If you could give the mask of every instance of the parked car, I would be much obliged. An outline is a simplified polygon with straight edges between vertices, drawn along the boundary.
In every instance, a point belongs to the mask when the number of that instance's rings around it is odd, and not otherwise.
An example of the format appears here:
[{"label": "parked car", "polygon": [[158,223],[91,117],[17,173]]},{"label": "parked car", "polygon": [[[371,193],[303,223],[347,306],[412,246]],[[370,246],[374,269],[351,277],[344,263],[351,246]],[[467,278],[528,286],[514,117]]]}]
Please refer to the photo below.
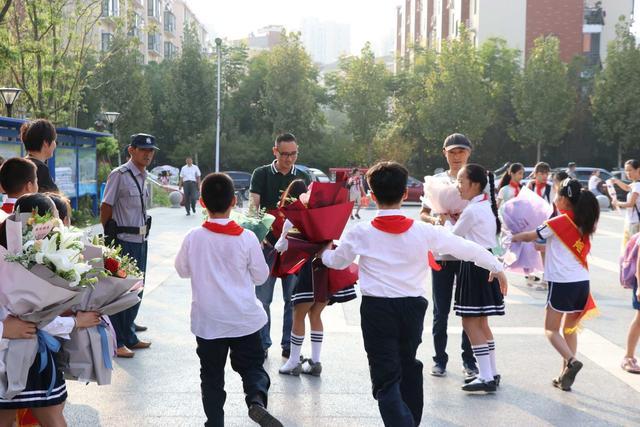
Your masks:
[{"label": "parked car", "polygon": [[[588,188],[588,183],[593,171],[597,170],[601,171],[599,176],[604,182],[614,177],[612,173],[606,170],[601,168],[587,167],[577,167],[575,173],[576,173],[576,177],[580,182],[583,188]],[[626,192],[617,186],[615,186],[618,200],[626,200]],[[553,170],[556,172],[562,170],[566,170],[566,168],[558,168]]]},{"label": "parked car", "polygon": [[297,164],[295,167],[304,172],[308,175],[312,182],[331,182],[331,180],[324,172],[319,169]]},{"label": "parked car", "polygon": [[424,194],[424,182],[410,176],[409,177],[407,183],[408,196],[406,202],[421,202],[421,198]]},{"label": "parked car", "polygon": [[249,200],[249,191],[251,179],[252,174],[247,172],[239,171],[227,171],[223,172],[230,176],[234,183],[234,187],[236,191],[241,198],[245,200]]}]

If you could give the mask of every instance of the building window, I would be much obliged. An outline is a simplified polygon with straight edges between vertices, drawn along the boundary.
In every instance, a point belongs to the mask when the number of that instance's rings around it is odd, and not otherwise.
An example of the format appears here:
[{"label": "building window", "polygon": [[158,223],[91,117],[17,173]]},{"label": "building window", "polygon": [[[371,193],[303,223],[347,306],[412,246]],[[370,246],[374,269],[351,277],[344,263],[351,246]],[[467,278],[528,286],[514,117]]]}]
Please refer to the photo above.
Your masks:
[{"label": "building window", "polygon": [[144,24],[144,20],[142,16],[138,13],[134,13],[131,20],[131,24],[129,28],[128,35],[132,37],[136,37],[143,41],[142,37],[143,33],[142,31]]},{"label": "building window", "polygon": [[149,34],[148,37],[148,50],[151,51],[155,52],[159,54],[160,52],[160,35],[158,34]]},{"label": "building window", "polygon": [[160,0],[148,0],[148,15],[149,17],[153,17],[159,20],[160,18]]},{"label": "building window", "polygon": [[102,0],[102,6],[101,17],[115,17],[119,16],[119,0]]},{"label": "building window", "polygon": [[176,27],[176,19],[175,15],[171,12],[169,11],[165,11],[164,14],[164,29],[166,32],[175,33]]},{"label": "building window", "polygon": [[111,47],[111,45],[113,38],[113,34],[103,32],[101,35],[101,50],[104,52],[108,51]]},{"label": "building window", "polygon": [[177,53],[177,46],[175,45],[171,42],[165,42],[164,45],[164,55],[165,59],[172,59],[176,57]]}]

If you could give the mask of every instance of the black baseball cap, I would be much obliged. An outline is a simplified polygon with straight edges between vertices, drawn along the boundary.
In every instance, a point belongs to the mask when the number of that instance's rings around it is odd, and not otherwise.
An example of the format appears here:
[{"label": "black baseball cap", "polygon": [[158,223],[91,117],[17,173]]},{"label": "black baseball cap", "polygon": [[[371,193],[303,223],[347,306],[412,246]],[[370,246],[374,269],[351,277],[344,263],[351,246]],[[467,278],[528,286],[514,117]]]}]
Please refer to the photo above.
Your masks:
[{"label": "black baseball cap", "polygon": [[130,146],[139,148],[159,150],[160,149],[156,146],[155,137],[151,135],[142,133],[131,135],[131,141]]},{"label": "black baseball cap", "polygon": [[448,136],[445,140],[443,145],[443,149],[447,151],[457,148],[467,149],[468,150],[472,150],[472,145],[468,138],[464,135],[459,133],[455,133]]}]

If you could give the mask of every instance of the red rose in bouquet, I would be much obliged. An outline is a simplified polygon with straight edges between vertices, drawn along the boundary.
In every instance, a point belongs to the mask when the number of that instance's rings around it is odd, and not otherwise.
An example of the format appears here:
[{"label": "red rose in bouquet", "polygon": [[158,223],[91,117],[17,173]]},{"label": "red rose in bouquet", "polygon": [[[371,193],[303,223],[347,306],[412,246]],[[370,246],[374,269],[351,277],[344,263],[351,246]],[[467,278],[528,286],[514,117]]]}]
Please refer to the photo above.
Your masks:
[{"label": "red rose in bouquet", "polygon": [[120,263],[115,259],[110,257],[106,257],[104,261],[104,268],[108,271],[113,275],[117,275],[118,271],[120,268]]}]

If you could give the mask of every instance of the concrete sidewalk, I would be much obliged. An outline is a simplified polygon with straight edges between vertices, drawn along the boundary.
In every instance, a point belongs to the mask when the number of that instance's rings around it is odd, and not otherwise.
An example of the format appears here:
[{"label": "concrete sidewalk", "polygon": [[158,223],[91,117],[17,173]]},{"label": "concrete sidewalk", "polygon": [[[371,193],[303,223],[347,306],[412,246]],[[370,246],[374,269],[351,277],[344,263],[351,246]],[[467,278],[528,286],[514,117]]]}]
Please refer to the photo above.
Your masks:
[{"label": "concrete sidewalk", "polygon": [[[600,318],[591,321],[579,339],[579,349],[585,365],[570,394],[551,387],[550,382],[560,368],[560,360],[543,335],[542,326],[545,293],[524,286],[522,279],[514,276],[507,302],[507,316],[490,320],[496,336],[498,363],[503,379],[499,392],[493,395],[468,395],[460,391],[462,378],[459,354],[461,320],[451,315],[448,376],[441,378],[431,377],[431,309],[425,321],[425,331],[419,357],[424,363],[425,406],[422,425],[501,425],[640,425],[640,377],[624,373],[618,366],[628,323],[632,315],[628,293],[612,285],[613,273],[596,265],[592,270],[594,291],[603,313]],[[153,340],[151,349],[138,351],[134,359],[117,359],[112,385],[100,387],[68,382],[69,398],[65,412],[70,426],[196,426],[204,423],[199,386],[199,365],[195,350],[195,339],[189,331],[190,283],[178,278],[173,269],[173,259],[187,230],[202,223],[199,217],[186,217],[181,209],[153,209],[154,225],[151,235],[148,278],[140,320],[150,331],[140,336]],[[359,300],[326,308],[324,313],[325,337],[322,355],[324,370],[321,378],[281,376],[277,371],[283,362],[278,347],[273,347],[265,365],[272,379],[268,408],[288,426],[382,426],[375,400],[371,396],[368,368],[359,326]],[[252,426],[247,416],[239,376],[229,368],[227,376],[227,426]],[[619,242],[606,233],[616,233],[617,219],[605,217],[601,221],[604,234],[596,239],[594,255],[611,263],[618,262],[612,255]],[[272,308],[272,338],[279,343],[282,317],[282,300],[277,291]],[[406,208],[408,216],[417,217],[418,208]],[[307,333],[303,353],[310,353],[310,341]],[[363,211],[363,221],[372,218],[374,211]]]}]

